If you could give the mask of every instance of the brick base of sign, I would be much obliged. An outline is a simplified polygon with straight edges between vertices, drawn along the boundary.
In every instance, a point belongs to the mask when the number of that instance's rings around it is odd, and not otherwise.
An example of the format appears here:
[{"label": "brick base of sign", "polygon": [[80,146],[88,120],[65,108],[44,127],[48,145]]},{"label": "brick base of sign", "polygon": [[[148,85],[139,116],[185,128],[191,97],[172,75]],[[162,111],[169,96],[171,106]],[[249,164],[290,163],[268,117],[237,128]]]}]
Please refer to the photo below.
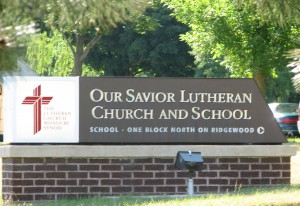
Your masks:
[{"label": "brick base of sign", "polygon": [[[4,201],[26,201],[49,200],[56,200],[64,198],[73,198],[93,196],[134,195],[174,195],[187,194],[187,185],[189,173],[185,171],[179,171],[174,168],[175,158],[125,158],[127,159],[113,158],[20,158],[8,157],[2,159],[2,193]],[[204,159],[204,170],[197,172],[193,175],[195,194],[210,193],[220,193],[229,191],[233,191],[241,187],[264,186],[271,186],[279,184],[290,184],[290,180],[291,172],[290,157],[240,157],[216,158],[210,157]]]}]

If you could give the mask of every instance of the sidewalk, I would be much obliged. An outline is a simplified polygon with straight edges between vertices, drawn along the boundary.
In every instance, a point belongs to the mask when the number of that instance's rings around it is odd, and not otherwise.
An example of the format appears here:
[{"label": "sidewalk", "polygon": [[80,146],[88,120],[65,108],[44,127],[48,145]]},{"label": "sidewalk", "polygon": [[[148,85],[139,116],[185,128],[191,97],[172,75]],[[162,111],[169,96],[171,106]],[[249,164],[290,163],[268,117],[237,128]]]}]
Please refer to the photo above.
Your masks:
[{"label": "sidewalk", "polygon": [[300,151],[298,151],[296,156],[293,156],[291,159],[291,183],[294,184],[300,184],[300,175],[299,177],[300,169]]}]

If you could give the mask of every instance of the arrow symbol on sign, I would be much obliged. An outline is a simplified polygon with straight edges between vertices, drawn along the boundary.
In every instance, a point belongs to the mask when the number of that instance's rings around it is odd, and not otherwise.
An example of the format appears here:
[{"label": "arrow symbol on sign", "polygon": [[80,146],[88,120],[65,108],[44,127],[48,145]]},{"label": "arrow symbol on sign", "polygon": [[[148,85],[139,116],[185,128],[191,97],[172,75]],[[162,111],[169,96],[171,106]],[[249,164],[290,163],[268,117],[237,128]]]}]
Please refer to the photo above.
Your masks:
[{"label": "arrow symbol on sign", "polygon": [[258,135],[259,134],[263,134],[265,131],[264,127],[258,127],[257,130]]}]

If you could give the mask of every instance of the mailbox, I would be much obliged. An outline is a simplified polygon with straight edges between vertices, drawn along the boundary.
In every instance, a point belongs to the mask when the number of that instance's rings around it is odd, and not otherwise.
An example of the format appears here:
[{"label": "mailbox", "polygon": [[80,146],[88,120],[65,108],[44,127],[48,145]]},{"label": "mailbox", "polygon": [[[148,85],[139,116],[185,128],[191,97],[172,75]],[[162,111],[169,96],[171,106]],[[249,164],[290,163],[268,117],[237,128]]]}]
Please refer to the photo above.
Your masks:
[{"label": "mailbox", "polygon": [[202,170],[203,168],[203,160],[202,156],[200,152],[182,151],[178,151],[175,164],[175,168],[181,170],[188,170],[189,172],[193,172]]}]

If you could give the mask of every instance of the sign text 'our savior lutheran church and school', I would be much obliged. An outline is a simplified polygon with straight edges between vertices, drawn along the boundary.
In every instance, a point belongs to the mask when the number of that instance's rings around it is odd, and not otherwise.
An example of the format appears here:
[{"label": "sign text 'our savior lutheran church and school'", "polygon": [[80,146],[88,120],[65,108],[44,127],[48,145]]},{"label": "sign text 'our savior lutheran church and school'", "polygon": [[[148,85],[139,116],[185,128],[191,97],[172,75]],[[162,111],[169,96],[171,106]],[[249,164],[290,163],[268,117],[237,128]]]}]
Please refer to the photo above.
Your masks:
[{"label": "sign text 'our savior lutheran church and school'", "polygon": [[114,77],[110,78],[74,77],[4,77],[4,141],[12,143],[100,143],[123,144],[223,144],[276,144],[286,142],[286,140],[253,79],[208,79],[186,78],[136,78]]}]

